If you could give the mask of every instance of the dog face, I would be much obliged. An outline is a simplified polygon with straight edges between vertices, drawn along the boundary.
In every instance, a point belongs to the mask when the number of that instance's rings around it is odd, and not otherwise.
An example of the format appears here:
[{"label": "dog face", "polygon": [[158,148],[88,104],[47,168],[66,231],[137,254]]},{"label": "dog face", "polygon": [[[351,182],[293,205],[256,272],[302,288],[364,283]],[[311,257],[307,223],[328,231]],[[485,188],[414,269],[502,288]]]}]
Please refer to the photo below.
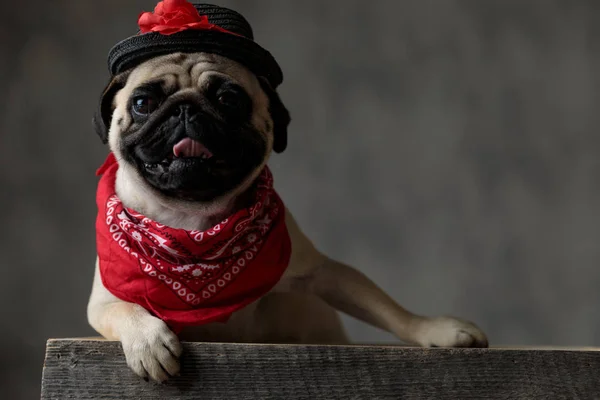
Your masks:
[{"label": "dog face", "polygon": [[96,130],[103,141],[108,143],[120,164],[134,171],[153,192],[167,200],[208,203],[240,193],[252,183],[266,163],[272,150],[282,152],[287,146],[287,126],[291,120],[279,97],[264,78],[258,77],[240,64],[224,57],[205,53],[182,54],[177,53],[155,58],[114,78],[104,91],[94,122]]}]

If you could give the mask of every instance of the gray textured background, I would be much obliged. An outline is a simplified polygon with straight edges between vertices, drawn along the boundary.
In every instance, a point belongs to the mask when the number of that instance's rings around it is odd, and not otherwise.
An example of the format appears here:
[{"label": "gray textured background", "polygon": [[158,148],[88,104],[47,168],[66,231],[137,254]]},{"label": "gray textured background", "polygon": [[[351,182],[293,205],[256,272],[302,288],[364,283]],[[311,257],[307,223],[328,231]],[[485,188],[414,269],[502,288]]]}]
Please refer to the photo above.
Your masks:
[{"label": "gray textured background", "polygon": [[[600,176],[598,124],[600,2],[535,0],[271,1],[232,0],[220,2],[244,13],[254,26],[257,39],[278,58],[287,76],[280,92],[293,115],[288,152],[272,159],[277,188],[302,226],[324,252],[359,267],[407,308],[426,314],[455,314],[474,320],[489,334],[492,344],[538,345],[600,345],[599,283],[600,239]],[[1,264],[0,396],[4,399],[38,399],[45,339],[93,334],[85,319],[85,307],[93,273],[96,169],[107,152],[93,132],[89,121],[106,80],[105,55],[112,44],[134,32],[137,13],[154,7],[154,1],[98,0],[32,0],[10,5],[4,0],[0,17],[0,153]],[[392,341],[391,336],[346,318],[353,339],[360,341]]]}]

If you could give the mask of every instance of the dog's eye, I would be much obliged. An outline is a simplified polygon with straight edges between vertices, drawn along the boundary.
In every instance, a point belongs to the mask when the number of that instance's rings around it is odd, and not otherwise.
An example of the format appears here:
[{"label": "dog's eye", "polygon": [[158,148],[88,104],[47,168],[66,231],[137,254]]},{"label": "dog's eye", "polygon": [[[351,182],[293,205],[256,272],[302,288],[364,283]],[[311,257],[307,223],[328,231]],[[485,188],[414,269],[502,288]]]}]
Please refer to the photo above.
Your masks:
[{"label": "dog's eye", "polygon": [[133,109],[137,114],[144,115],[148,115],[155,111],[158,107],[158,101],[152,97],[146,96],[139,96],[134,98],[132,103]]},{"label": "dog's eye", "polygon": [[239,106],[240,104],[240,98],[236,93],[229,91],[227,92],[223,92],[218,95],[218,102],[222,105],[231,108],[235,108]]}]

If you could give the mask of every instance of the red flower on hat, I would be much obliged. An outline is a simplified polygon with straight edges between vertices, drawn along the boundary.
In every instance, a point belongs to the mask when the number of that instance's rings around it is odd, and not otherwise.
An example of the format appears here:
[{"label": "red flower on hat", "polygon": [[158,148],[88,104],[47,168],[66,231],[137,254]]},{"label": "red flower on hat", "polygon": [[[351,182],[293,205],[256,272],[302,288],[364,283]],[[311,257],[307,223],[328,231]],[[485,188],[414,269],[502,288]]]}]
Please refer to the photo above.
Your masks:
[{"label": "red flower on hat", "polygon": [[193,30],[207,30],[218,31],[231,34],[236,34],[211,23],[206,15],[200,15],[197,9],[191,3],[186,0],[165,0],[158,3],[153,12],[145,12],[141,13],[138,19],[138,24],[142,33],[157,32],[167,36],[181,31],[192,29]]}]

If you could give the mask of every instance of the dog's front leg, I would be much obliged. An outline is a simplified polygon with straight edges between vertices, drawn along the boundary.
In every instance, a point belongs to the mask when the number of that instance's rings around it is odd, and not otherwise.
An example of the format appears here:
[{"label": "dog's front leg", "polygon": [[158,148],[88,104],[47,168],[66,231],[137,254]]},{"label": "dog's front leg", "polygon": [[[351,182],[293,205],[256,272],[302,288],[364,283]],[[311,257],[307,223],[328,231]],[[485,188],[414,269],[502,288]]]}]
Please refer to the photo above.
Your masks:
[{"label": "dog's front leg", "polygon": [[96,268],[93,286],[87,310],[88,320],[91,326],[107,340],[119,340],[122,344],[128,365],[135,373],[144,378],[148,378],[161,382],[178,373],[180,368],[178,358],[181,354],[182,348],[178,338],[163,321],[151,315],[142,307],[136,304],[125,302],[112,295],[103,285],[99,273],[98,262],[96,262]]},{"label": "dog's front leg", "polygon": [[306,288],[313,292],[335,308],[363,321],[392,333],[405,342],[427,347],[488,347],[486,335],[472,323],[451,317],[442,317],[432,318],[415,315],[399,305],[363,274],[353,268],[328,258],[322,257],[317,267],[310,273],[310,277],[305,282]]}]

